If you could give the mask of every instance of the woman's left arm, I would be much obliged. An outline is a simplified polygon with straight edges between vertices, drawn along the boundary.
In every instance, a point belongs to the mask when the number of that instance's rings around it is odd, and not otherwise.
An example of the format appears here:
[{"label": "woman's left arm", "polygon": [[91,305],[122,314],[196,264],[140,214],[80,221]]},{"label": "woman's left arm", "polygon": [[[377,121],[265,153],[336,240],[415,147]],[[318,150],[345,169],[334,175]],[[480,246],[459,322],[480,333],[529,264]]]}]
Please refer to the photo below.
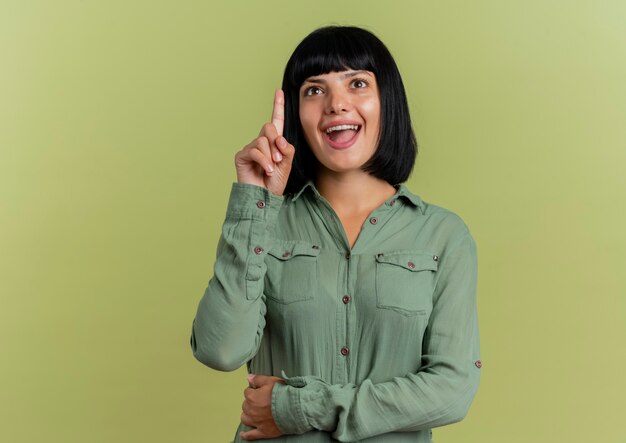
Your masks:
[{"label": "woman's left arm", "polygon": [[423,342],[422,363],[418,371],[380,383],[372,383],[368,378],[360,384],[331,385],[316,376],[285,377],[286,384],[276,383],[272,390],[272,414],[279,429],[285,434],[299,434],[315,429],[331,432],[334,439],[347,442],[391,432],[414,431],[445,425],[462,420],[467,413],[478,387],[480,368],[476,297],[477,271],[476,244],[467,230],[454,244],[440,263],[440,275],[433,298],[433,308]]}]

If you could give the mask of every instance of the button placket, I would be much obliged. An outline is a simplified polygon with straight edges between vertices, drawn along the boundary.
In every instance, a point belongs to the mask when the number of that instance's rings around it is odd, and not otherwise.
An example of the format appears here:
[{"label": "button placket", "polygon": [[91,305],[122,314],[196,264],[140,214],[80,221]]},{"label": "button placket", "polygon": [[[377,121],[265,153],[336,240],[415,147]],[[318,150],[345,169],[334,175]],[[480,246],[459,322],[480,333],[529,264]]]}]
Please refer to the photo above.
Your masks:
[{"label": "button placket", "polygon": [[337,383],[345,383],[349,382],[351,369],[349,364],[349,360],[350,349],[348,345],[352,341],[350,339],[355,322],[354,317],[355,315],[352,297],[353,285],[352,276],[358,261],[358,255],[352,255],[351,249],[346,249],[344,253],[345,261],[340,259],[340,270],[342,282],[340,291],[337,295],[336,313],[337,329],[336,343],[337,347],[337,352],[334,363]]}]

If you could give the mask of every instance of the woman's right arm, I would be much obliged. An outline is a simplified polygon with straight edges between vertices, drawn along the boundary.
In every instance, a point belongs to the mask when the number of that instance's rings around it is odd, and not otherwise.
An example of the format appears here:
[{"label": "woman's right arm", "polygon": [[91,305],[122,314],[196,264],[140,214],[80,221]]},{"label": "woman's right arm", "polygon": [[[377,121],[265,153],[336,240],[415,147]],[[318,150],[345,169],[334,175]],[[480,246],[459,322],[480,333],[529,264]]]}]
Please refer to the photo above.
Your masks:
[{"label": "woman's right arm", "polygon": [[199,304],[192,327],[191,346],[194,356],[204,364],[216,370],[229,371],[237,369],[256,354],[264,329],[266,308],[263,293],[263,284],[266,268],[264,260],[272,238],[295,150],[282,136],[284,116],[283,110],[284,102],[282,91],[276,90],[272,122],[264,125],[258,137],[235,155],[238,182],[233,184],[226,215],[218,245],[213,275]]}]

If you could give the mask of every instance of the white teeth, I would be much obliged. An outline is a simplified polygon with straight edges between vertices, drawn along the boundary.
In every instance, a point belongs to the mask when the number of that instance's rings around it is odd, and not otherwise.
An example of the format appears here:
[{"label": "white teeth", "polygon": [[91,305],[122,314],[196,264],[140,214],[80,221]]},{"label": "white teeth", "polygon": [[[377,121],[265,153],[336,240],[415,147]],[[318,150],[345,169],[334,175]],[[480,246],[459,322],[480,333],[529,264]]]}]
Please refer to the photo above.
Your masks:
[{"label": "white teeth", "polygon": [[327,134],[332,132],[335,131],[344,130],[349,129],[358,130],[359,126],[357,125],[337,125],[339,126],[334,126],[330,127],[325,131]]}]

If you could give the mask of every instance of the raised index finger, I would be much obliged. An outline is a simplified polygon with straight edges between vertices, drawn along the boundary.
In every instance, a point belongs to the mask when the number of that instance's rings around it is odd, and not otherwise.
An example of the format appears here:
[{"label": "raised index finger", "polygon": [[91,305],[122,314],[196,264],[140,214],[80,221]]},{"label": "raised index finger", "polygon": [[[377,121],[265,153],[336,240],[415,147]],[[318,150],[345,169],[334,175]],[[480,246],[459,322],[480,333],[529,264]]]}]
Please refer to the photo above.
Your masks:
[{"label": "raised index finger", "polygon": [[282,89],[276,89],[275,93],[273,109],[272,116],[272,122],[276,128],[278,135],[282,136],[283,132],[284,122],[284,94]]}]

